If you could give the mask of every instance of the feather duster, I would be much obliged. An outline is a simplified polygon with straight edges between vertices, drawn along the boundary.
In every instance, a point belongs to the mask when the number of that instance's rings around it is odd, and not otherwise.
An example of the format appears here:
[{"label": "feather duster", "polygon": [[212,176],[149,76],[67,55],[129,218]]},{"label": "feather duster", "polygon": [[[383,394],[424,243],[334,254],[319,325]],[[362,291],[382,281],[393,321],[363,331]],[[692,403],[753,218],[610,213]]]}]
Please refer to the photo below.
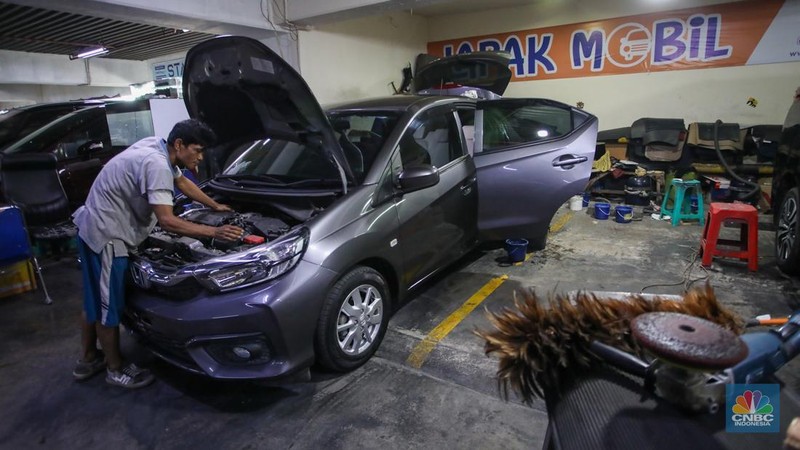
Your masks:
[{"label": "feather duster", "polygon": [[485,354],[499,356],[498,385],[503,396],[507,399],[509,388],[519,394],[528,405],[537,397],[545,398],[545,393],[557,393],[566,375],[589,368],[600,360],[589,350],[590,342],[597,341],[642,357],[644,352],[631,335],[630,324],[633,318],[646,312],[678,312],[710,320],[738,334],[743,330],[743,321],[723,307],[717,300],[712,288],[708,285],[686,293],[681,301],[659,298],[649,299],[633,294],[626,300],[599,298],[590,293],[582,292],[574,300],[561,295],[550,299],[548,307],[542,305],[533,291],[514,296],[514,308],[507,308],[495,313],[487,311],[488,318],[495,330],[476,330],[476,334],[485,340]]}]

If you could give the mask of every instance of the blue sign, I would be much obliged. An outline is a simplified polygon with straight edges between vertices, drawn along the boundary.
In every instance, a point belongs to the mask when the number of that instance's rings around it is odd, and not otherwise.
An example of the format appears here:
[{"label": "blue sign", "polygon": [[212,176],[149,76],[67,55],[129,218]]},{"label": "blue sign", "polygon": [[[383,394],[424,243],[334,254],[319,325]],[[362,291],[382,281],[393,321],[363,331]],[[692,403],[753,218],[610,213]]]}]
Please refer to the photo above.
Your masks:
[{"label": "blue sign", "polygon": [[733,433],[776,433],[780,431],[780,393],[778,384],[732,384],[726,386],[726,431]]}]

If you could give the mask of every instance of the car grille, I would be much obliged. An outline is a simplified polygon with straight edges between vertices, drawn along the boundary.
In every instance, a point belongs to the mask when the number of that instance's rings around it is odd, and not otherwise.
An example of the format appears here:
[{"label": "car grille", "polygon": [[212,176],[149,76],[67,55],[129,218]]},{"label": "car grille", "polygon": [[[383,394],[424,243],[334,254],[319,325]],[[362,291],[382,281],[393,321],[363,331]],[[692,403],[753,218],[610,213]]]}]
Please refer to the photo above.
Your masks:
[{"label": "car grille", "polygon": [[193,279],[187,279],[173,286],[153,285],[144,289],[136,280],[134,276],[128,278],[130,288],[137,290],[144,291],[157,295],[168,300],[177,301],[183,301],[191,299],[197,296],[203,289],[197,281]]},{"label": "car grille", "polygon": [[192,366],[196,366],[193,360],[187,351],[185,342],[177,339],[171,338],[153,329],[150,320],[145,317],[142,313],[128,309],[125,314],[123,323],[139,337],[141,341],[145,346],[149,347],[158,353],[163,353],[167,356],[178,359],[183,363]]},{"label": "car grille", "polygon": [[153,289],[155,292],[173,300],[188,300],[198,295],[202,289],[202,288],[196,280],[192,279],[187,279],[173,286],[166,286],[156,285]]}]

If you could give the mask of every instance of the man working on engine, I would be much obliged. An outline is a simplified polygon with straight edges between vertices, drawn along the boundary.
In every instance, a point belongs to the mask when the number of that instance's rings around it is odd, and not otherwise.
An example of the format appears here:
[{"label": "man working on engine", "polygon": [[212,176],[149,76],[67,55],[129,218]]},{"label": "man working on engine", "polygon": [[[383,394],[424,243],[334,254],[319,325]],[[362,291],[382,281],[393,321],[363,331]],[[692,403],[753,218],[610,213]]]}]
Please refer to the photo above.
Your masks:
[{"label": "man working on engine", "polygon": [[[77,380],[85,380],[107,368],[106,381],[111,384],[129,388],[145,386],[154,380],[151,373],[132,364],[124,365],[120,354],[119,324],[124,308],[125,277],[128,265],[128,249],[134,249],[148,236],[157,222],[166,231],[186,236],[211,238],[219,240],[236,240],[242,236],[244,230],[230,225],[212,227],[189,222],[173,215],[173,190],[176,186],[189,198],[218,211],[231,210],[228,206],[220,204],[205,194],[191,181],[182,175],[177,164],[193,171],[202,159],[203,148],[213,143],[215,135],[208,126],[198,120],[185,120],[175,125],[166,141],[156,137],[146,138],[134,144],[110,160],[100,172],[92,186],[85,204],[75,212],[73,219],[78,228],[78,245],[82,263],[84,292],[84,308],[82,326],[82,357],[72,373]],[[102,351],[96,348],[98,337]]]}]

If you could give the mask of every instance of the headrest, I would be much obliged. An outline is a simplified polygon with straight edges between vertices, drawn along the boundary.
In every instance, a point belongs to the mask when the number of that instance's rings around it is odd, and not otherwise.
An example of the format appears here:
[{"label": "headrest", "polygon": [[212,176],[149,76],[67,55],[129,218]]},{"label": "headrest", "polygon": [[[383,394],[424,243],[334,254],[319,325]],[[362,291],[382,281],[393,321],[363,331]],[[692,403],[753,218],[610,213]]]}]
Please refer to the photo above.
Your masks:
[{"label": "headrest", "polygon": [[57,166],[57,161],[56,156],[51,153],[21,153],[19,154],[3,154],[0,157],[0,167],[4,171],[42,170],[56,170]]}]

